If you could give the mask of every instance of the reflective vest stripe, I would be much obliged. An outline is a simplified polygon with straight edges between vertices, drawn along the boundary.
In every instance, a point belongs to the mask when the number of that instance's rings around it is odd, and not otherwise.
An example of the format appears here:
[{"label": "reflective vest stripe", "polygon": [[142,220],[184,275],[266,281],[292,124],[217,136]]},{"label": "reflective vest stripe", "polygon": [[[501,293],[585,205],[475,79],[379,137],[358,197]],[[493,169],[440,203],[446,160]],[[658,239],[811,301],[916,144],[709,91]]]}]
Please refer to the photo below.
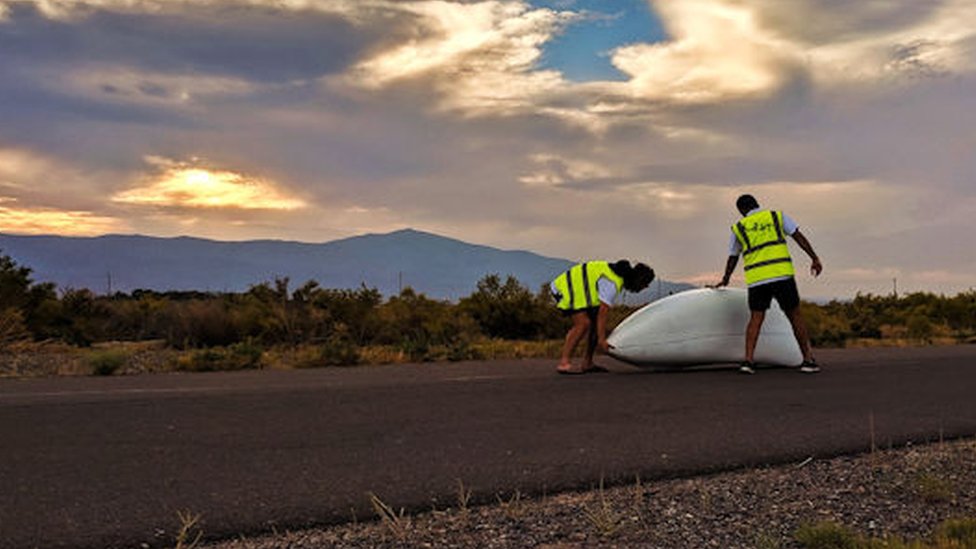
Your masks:
[{"label": "reflective vest stripe", "polygon": [[744,254],[751,254],[755,252],[771,246],[786,244],[785,238],[780,240],[772,241],[751,248],[745,251]]},{"label": "reflective vest stripe", "polygon": [[738,229],[738,235],[741,241],[744,245],[744,254],[750,253],[753,249],[744,226],[741,221],[736,224],[736,226]]},{"label": "reflective vest stripe", "polygon": [[[795,275],[783,228],[781,212],[762,211],[746,217],[731,227],[743,248],[745,276],[747,285],[752,285],[766,280]],[[753,231],[748,231],[747,226]]]},{"label": "reflective vest stripe", "polygon": [[744,268],[746,271],[778,263],[790,263],[792,259],[788,258],[779,258],[746,265]]},{"label": "reflective vest stripe", "polygon": [[777,235],[777,243],[785,243],[785,239],[780,223],[780,213],[773,211],[771,213],[773,220],[774,228]]},{"label": "reflective vest stripe", "polygon": [[575,301],[574,290],[574,285],[572,282],[572,276],[571,278],[572,268],[565,273],[566,278],[566,282],[568,289],[569,302],[570,308]]},{"label": "reflective vest stripe", "polygon": [[591,298],[591,293],[589,281],[589,263],[584,262],[581,269],[582,273],[582,281],[584,290],[585,302],[588,306],[592,306],[593,302]]},{"label": "reflective vest stripe", "polygon": [[612,270],[607,261],[593,261],[575,265],[564,273],[559,275],[553,282],[556,291],[557,305],[560,309],[572,311],[595,307],[600,304],[598,282],[600,278],[606,278],[612,282],[619,292],[623,285],[623,279]]}]

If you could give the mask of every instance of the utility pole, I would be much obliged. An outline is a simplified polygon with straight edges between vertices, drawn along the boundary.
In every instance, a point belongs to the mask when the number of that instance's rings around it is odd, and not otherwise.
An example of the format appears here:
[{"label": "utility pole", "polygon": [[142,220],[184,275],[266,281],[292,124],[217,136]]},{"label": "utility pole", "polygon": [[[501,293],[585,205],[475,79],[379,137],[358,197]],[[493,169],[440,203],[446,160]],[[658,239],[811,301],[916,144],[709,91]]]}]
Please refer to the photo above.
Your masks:
[{"label": "utility pole", "polygon": [[111,273],[109,270],[107,273],[107,296],[111,297],[112,293],[112,280]]},{"label": "utility pole", "polygon": [[893,295],[896,300],[898,297],[897,284],[897,277],[893,278]]}]

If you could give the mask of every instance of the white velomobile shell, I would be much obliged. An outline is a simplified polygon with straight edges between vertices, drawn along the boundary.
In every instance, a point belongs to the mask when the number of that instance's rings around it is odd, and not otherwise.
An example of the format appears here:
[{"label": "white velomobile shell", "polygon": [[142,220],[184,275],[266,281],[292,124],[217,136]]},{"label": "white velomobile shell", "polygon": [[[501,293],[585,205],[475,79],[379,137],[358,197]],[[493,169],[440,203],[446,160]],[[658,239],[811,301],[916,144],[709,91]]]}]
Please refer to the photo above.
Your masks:
[{"label": "white velomobile shell", "polygon": [[[637,366],[680,366],[735,362],[741,361],[744,356],[745,334],[750,315],[746,290],[733,288],[688,290],[653,302],[636,311],[621,322],[608,337],[611,356]],[[760,364],[794,366],[802,363],[802,355],[788,319],[774,300],[765,317],[755,353],[755,362]]]}]

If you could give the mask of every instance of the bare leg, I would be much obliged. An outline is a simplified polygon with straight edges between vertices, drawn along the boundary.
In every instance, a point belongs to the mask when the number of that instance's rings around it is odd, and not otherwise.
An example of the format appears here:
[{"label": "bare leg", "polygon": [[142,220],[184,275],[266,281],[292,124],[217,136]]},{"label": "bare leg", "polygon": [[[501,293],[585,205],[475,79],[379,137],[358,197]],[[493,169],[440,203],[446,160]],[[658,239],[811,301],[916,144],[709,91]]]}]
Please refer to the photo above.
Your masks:
[{"label": "bare leg", "polygon": [[785,313],[792,324],[793,331],[802,353],[804,361],[814,361],[812,354],[812,350],[807,329],[799,306]]},{"label": "bare leg", "polygon": [[573,350],[579,342],[581,338],[590,331],[590,320],[584,312],[577,312],[572,315],[573,325],[567,333],[559,365],[556,368],[560,370],[572,370],[571,357]]},{"label": "bare leg", "polygon": [[754,361],[754,354],[761,328],[764,321],[765,311],[751,311],[751,314],[746,333],[745,354],[745,361],[750,363]]},{"label": "bare leg", "polygon": [[592,310],[587,311],[587,316],[590,324],[587,336],[587,345],[581,369],[584,371],[588,370],[593,367],[593,361],[598,341],[598,338],[596,322],[596,311]]}]

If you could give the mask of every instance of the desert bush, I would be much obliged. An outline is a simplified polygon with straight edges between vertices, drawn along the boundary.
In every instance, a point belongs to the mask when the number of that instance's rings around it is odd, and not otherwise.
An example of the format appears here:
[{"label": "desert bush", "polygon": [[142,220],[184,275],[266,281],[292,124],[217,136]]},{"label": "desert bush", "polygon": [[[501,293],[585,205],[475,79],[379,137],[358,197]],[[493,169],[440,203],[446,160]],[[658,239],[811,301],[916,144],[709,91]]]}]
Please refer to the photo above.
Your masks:
[{"label": "desert bush", "polygon": [[965,549],[976,549],[976,519],[972,518],[960,518],[958,519],[950,519],[939,525],[936,531],[936,539],[948,542],[955,542]]},{"label": "desert bush", "polygon": [[907,319],[906,326],[908,336],[914,339],[925,341],[931,340],[934,330],[932,323],[927,316],[921,313],[914,313]]},{"label": "desert bush", "polygon": [[114,340],[135,341],[154,339],[164,339],[168,331],[168,327],[162,320],[171,316],[165,316],[163,312],[172,306],[168,298],[156,293],[143,290],[135,290],[131,296],[124,294],[117,294],[101,300],[108,312],[108,318],[105,329],[107,336]]},{"label": "desert bush", "polygon": [[96,351],[90,354],[87,358],[87,363],[91,369],[92,375],[101,376],[106,376],[113,375],[125,365],[129,357],[127,353],[117,350],[106,350],[102,351]]},{"label": "desert bush", "polygon": [[359,348],[350,336],[345,325],[339,325],[334,333],[320,348],[319,358],[322,365],[327,366],[346,366],[358,364],[361,360]]},{"label": "desert bush", "polygon": [[940,307],[939,314],[943,316],[946,324],[953,330],[971,333],[976,332],[976,290],[971,290],[961,293],[949,299],[943,299]]},{"label": "desert bush", "polygon": [[914,491],[918,497],[930,504],[943,503],[950,501],[953,497],[952,485],[946,480],[932,473],[924,472],[917,475],[914,480]]},{"label": "desert bush", "polygon": [[535,298],[529,290],[520,284],[516,278],[508,276],[503,284],[498,274],[490,274],[481,279],[477,284],[477,290],[469,296],[460,300],[458,307],[475,321],[485,336],[507,339],[535,339],[540,337],[544,330],[545,318],[545,310],[552,307],[551,303],[544,308]]},{"label": "desert bush", "polygon": [[21,266],[8,256],[0,254],[0,302],[4,309],[11,308],[21,313],[25,327],[35,339],[47,339],[60,335],[54,328],[57,323],[63,321],[59,314],[60,306],[55,285],[50,283],[34,283],[30,275],[32,271],[29,267]]},{"label": "desert bush", "polygon": [[427,339],[422,336],[417,338],[408,338],[400,342],[398,346],[399,350],[405,355],[410,362],[430,362],[436,359],[432,351],[432,347]]},{"label": "desert bush", "polygon": [[282,342],[295,343],[295,336],[289,312],[289,303],[288,278],[276,278],[272,284],[266,282],[252,286],[239,300],[235,300],[235,309],[244,308],[247,312],[246,317],[249,322],[244,323],[246,327],[243,331],[248,337],[255,337],[265,343]]},{"label": "desert bush", "polygon": [[247,341],[224,347],[216,347],[197,350],[177,360],[177,369],[183,371],[203,372],[208,371],[224,371],[260,368],[262,365],[263,349],[251,341]]},{"label": "desert bush", "polygon": [[[514,278],[490,274],[479,280],[476,291],[455,303],[429,298],[408,288],[385,300],[376,288],[328,289],[311,280],[290,292],[287,277],[259,284],[242,293],[138,290],[101,297],[86,289],[66,289],[60,292],[52,283],[33,283],[30,270],[0,253],[0,346],[28,336],[37,341],[55,340],[83,346],[104,341],[164,340],[169,348],[184,349],[227,348],[246,342],[263,346],[315,347],[322,351],[311,362],[336,365],[362,362],[368,349],[383,348],[383,356],[395,356],[397,360],[463,360],[495,355],[492,341],[545,342],[562,339],[570,322],[554,305],[546,283],[534,295]],[[812,342],[817,346],[843,346],[849,339],[873,345],[877,339],[915,341],[976,341],[976,289],[950,297],[921,292],[900,296],[859,294],[851,301],[834,301],[824,304],[803,304]],[[607,327],[612,328],[637,307],[612,306]],[[215,356],[194,362],[205,368],[225,360]]]},{"label": "desert bush", "polygon": [[362,346],[373,342],[381,327],[382,320],[379,311],[384,299],[378,290],[364,287],[354,290],[320,289],[316,283],[314,292],[303,292],[297,296],[307,300],[309,310],[327,318],[331,321],[318,325],[325,328],[324,337],[331,337],[337,325],[342,325],[345,335],[356,345]]},{"label": "desert bush", "polygon": [[486,358],[479,348],[474,345],[474,343],[470,337],[460,337],[448,345],[446,352],[446,360],[454,362],[469,360],[482,360]]},{"label": "desert bush", "polygon": [[801,526],[794,536],[804,549],[976,549],[976,519],[964,518],[947,520],[939,525],[933,535],[924,540],[906,540],[895,537],[869,538],[858,536],[845,527],[830,522]]},{"label": "desert bush", "polygon": [[79,346],[90,346],[93,342],[106,339],[105,330],[109,313],[109,309],[89,289],[66,289],[61,298],[60,339]]},{"label": "desert bush", "polygon": [[820,307],[814,304],[803,303],[802,314],[806,324],[811,342],[814,346],[825,347],[843,347],[845,343],[853,334],[849,323],[843,316],[831,313],[829,307]]},{"label": "desert bush", "polygon": [[28,306],[30,299],[30,289],[33,283],[30,276],[31,272],[30,268],[18,265],[11,257],[0,254],[0,302],[6,307],[22,309]]},{"label": "desert bush", "polygon": [[247,334],[242,334],[233,310],[226,301],[218,299],[194,300],[182,302],[174,302],[164,311],[160,321],[167,325],[167,330],[163,336],[169,345],[178,348],[225,346],[240,342]]},{"label": "desert bush", "polygon": [[857,549],[861,546],[857,537],[847,528],[832,522],[822,522],[814,525],[805,525],[800,527],[795,534],[796,539],[805,549]]},{"label": "desert bush", "polygon": [[22,312],[14,307],[8,307],[0,310],[0,349],[1,349],[11,344],[26,340],[30,338],[30,334],[27,329]]},{"label": "desert bush", "polygon": [[396,345],[411,356],[421,359],[428,353],[431,347],[449,345],[464,337],[475,337],[480,335],[476,324],[457,307],[446,301],[433,300],[422,294],[418,294],[408,287],[403,290],[399,296],[392,297],[378,309],[379,326],[371,343]]}]

